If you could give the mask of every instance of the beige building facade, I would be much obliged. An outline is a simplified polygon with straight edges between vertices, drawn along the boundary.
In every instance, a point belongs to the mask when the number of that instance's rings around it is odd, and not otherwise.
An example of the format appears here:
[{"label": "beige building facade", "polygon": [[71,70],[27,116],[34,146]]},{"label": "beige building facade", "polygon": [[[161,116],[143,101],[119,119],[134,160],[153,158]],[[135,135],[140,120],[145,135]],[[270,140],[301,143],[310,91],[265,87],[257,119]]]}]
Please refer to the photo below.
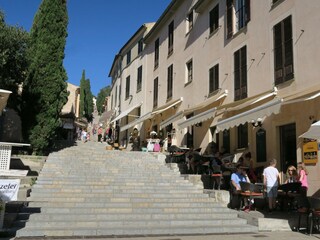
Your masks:
[{"label": "beige building facade", "polygon": [[[173,0],[155,24],[142,34],[136,33],[115,58],[110,74],[112,78],[111,107],[119,112],[113,121],[118,126],[119,138],[128,136],[134,127],[140,131],[141,140],[146,139],[151,130],[157,131],[162,138],[169,140],[175,145],[202,149],[202,153],[224,149],[237,157],[246,152],[251,152],[255,167],[267,167],[269,158],[277,158],[277,168],[284,173],[288,167],[304,160],[309,171],[309,195],[317,193],[320,181],[318,155],[314,161],[308,161],[305,157],[304,146],[308,140],[298,137],[308,130],[311,124],[319,119],[320,87],[318,63],[320,59],[320,51],[318,38],[320,34],[316,27],[320,19],[320,2],[316,0],[301,1],[297,0],[189,0],[181,1]],[[127,65],[127,54],[132,43],[136,43],[143,37],[143,51]],[[141,90],[137,92],[137,70],[141,65],[143,69]],[[319,153],[317,143],[315,152]]]}]

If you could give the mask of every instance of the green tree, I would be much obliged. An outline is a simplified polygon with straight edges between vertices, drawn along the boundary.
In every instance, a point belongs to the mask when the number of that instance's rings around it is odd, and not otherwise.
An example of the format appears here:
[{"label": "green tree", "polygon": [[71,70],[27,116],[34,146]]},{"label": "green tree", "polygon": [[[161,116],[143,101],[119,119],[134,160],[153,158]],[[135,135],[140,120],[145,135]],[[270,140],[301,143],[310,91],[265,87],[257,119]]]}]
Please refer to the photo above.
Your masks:
[{"label": "green tree", "polygon": [[67,101],[68,94],[67,91],[67,75],[63,66],[64,52],[66,42],[68,21],[67,6],[66,0],[43,0],[35,16],[30,35],[30,47],[28,50],[28,56],[30,61],[30,65],[27,74],[27,78],[24,85],[23,92],[24,107],[22,116],[25,138],[29,140],[33,148],[35,154],[43,154],[53,143],[61,123],[59,116],[63,106]]},{"label": "green tree", "polygon": [[3,89],[13,91],[9,98],[7,106],[16,110],[18,110],[21,103],[20,94],[18,94],[18,89],[19,85],[23,83],[26,77],[26,73],[28,64],[27,55],[27,49],[29,36],[27,32],[19,27],[9,26],[5,23],[4,14],[0,11],[0,88]]},{"label": "green tree", "polygon": [[102,114],[104,112],[105,108],[104,103],[105,105],[105,98],[109,96],[111,91],[111,87],[109,86],[102,88],[99,92],[98,94],[96,103],[98,112],[100,113],[98,114]]},{"label": "green tree", "polygon": [[90,80],[85,78],[85,70],[83,70],[82,75],[80,82],[80,116],[84,117],[89,121],[93,120],[92,119],[93,107],[93,95],[91,91],[91,87]]},{"label": "green tree", "polygon": [[80,117],[85,117],[85,112],[86,114],[85,107],[85,81],[86,83],[85,74],[85,70],[82,71],[82,76],[80,82]]}]

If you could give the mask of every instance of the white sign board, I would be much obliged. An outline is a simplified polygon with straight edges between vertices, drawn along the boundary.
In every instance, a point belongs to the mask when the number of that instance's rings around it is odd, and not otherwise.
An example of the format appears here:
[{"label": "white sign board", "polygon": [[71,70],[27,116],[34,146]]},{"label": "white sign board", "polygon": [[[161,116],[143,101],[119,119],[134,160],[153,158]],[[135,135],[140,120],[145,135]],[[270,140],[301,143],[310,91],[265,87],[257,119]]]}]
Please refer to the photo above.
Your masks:
[{"label": "white sign board", "polygon": [[0,196],[1,200],[5,202],[12,201],[16,201],[17,199],[20,183],[20,179],[0,179]]}]

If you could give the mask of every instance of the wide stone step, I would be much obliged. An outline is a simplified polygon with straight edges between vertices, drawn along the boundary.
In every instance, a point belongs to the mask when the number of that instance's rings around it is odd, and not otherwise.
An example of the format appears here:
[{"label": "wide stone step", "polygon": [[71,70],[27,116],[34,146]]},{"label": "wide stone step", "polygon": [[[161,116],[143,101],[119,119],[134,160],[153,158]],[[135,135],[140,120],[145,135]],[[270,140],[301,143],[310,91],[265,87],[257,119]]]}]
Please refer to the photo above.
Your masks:
[{"label": "wide stone step", "polygon": [[177,190],[177,189],[166,187],[168,188],[160,188],[162,189],[156,188],[145,188],[143,189],[139,188],[133,189],[135,188],[127,188],[123,187],[119,188],[107,188],[103,187],[99,188],[94,188],[92,189],[83,187],[82,189],[78,188],[77,189],[71,188],[64,188],[66,187],[61,188],[55,187],[57,188],[33,188],[31,194],[40,193],[44,194],[45,193],[118,193],[139,194],[144,194],[142,193],[151,194],[153,193],[158,194],[173,194],[186,193],[186,191],[189,195],[191,193],[198,194],[198,195],[203,193],[203,190],[185,187],[182,189]]},{"label": "wide stone step", "polygon": [[26,208],[21,210],[21,212],[26,213],[52,214],[80,214],[78,213],[87,214],[109,214],[114,213],[119,214],[124,213],[128,214],[137,213],[139,214],[144,213],[153,213],[151,214],[160,213],[172,214],[183,213],[196,213],[200,214],[207,213],[229,213],[233,211],[224,207],[218,207],[214,208],[212,205],[194,204],[190,207],[190,205],[182,204],[178,208],[178,204],[166,203],[168,204],[140,204],[142,203],[133,204],[128,203],[128,206],[123,206],[126,204],[116,203],[111,204],[106,204],[105,207],[94,207],[82,206],[82,204],[78,204],[68,206],[64,205],[53,207],[42,206],[40,205]]},{"label": "wide stone step", "polygon": [[107,221],[125,220],[123,221],[132,220],[177,220],[177,219],[181,220],[210,219],[216,219],[214,218],[221,219],[237,219],[237,213],[235,212],[226,213],[224,212],[219,213],[217,212],[212,213],[204,213],[200,214],[194,213],[183,213],[173,214],[167,213],[169,214],[160,213],[150,214],[152,213],[144,214],[137,213],[135,214],[85,214],[80,213],[70,214],[71,213],[63,214],[33,214],[29,215],[24,213],[25,216],[21,215],[19,220],[26,220],[27,218],[37,221],[41,220],[42,221],[98,221],[102,220]]},{"label": "wide stone step", "polygon": [[57,192],[53,193],[49,192],[33,191],[31,194],[32,199],[33,198],[49,197],[62,198],[87,198],[91,197],[96,198],[103,198],[107,199],[120,198],[127,198],[134,199],[136,198],[141,199],[139,198],[146,199],[150,198],[157,199],[177,199],[175,198],[189,200],[193,198],[200,199],[205,199],[208,201],[213,201],[205,195],[200,195],[200,197],[198,193],[187,193],[189,192],[181,193],[127,193],[108,192],[110,193],[102,192],[93,192],[89,193],[77,192]]},{"label": "wide stone step", "polygon": [[121,198],[109,198],[111,199],[98,198],[94,199],[91,197],[83,198],[85,197],[73,198],[71,197],[67,199],[63,198],[55,198],[54,201],[53,201],[49,199],[53,197],[39,197],[32,199],[32,198],[27,201],[32,201],[37,200],[35,201],[52,202],[68,202],[72,203],[91,202],[95,202],[99,203],[102,202],[127,203],[131,203],[136,205],[137,206],[139,205],[147,207],[165,207],[170,206],[181,207],[179,206],[188,207],[192,207],[196,205],[205,206],[205,204],[209,204],[208,205],[212,204],[212,201],[207,201],[204,199],[191,199],[188,201],[182,201],[182,198],[171,198],[173,199],[161,198],[154,199],[146,198],[134,198],[127,200],[129,199]]},{"label": "wide stone step", "polygon": [[122,179],[118,180],[114,179],[113,180],[109,179],[100,179],[102,180],[89,178],[88,179],[84,179],[77,181],[77,179],[54,180],[43,180],[41,179],[36,181],[37,184],[45,184],[49,185],[53,184],[58,185],[66,185],[71,184],[76,186],[79,185],[84,185],[88,186],[97,185],[106,185],[104,186],[112,185],[116,185],[120,186],[124,185],[147,186],[168,185],[175,185],[177,186],[181,184],[190,185],[192,184],[186,180],[182,179],[160,179],[157,181],[158,179],[150,179],[148,182],[146,178],[144,182],[142,178],[142,180],[137,178],[135,182],[131,179]]},{"label": "wide stone step", "polygon": [[198,188],[192,184],[188,183],[188,184],[179,185],[179,189],[175,185],[167,184],[163,184],[155,186],[151,185],[150,186],[142,185],[123,185],[125,184],[117,185],[101,185],[103,184],[97,185],[78,185],[76,186],[71,184],[59,185],[43,185],[37,184],[33,186],[33,191],[41,190],[46,191],[71,191],[82,192],[99,190],[103,190],[115,192],[130,191],[130,190],[135,191],[143,191],[149,192],[147,191],[156,192],[173,192],[171,193],[178,192],[194,191],[196,192],[203,193],[203,189]]},{"label": "wide stone step", "polygon": [[181,177],[176,168],[168,168],[164,161],[165,157],[160,154],[154,154],[138,152],[106,151],[103,144],[87,143],[58,152],[50,154],[34,186],[28,199],[28,207],[22,208],[15,223],[18,228],[17,237],[35,237],[39,236],[54,237],[88,237],[148,235],[160,235],[228,233],[256,232],[258,228],[248,225],[246,220],[237,217],[238,213],[225,207],[203,194],[203,190]]},{"label": "wide stone step", "polygon": [[201,234],[208,233],[206,234],[229,233],[251,233],[257,231],[257,227],[252,226],[248,225],[233,225],[229,224],[213,226],[209,224],[206,224],[201,226],[185,226],[187,225],[176,227],[178,226],[166,226],[162,227],[157,225],[153,225],[134,227],[116,227],[99,229],[87,227],[71,229],[67,226],[60,228],[56,227],[48,229],[44,229],[43,227],[35,228],[26,228],[21,230],[17,233],[17,237],[51,236],[55,237],[62,236],[124,236],[130,235],[134,236],[139,235],[162,235],[195,234]]},{"label": "wide stone step", "polygon": [[176,219],[170,220],[171,219],[162,220],[158,219],[146,220],[137,220],[139,219],[129,220],[116,221],[108,220],[86,220],[82,221],[78,219],[73,219],[69,221],[53,221],[55,220],[45,221],[41,220],[37,221],[35,220],[27,222],[27,226],[33,228],[41,227],[46,228],[64,228],[67,224],[68,228],[80,228],[84,227],[97,228],[108,228],[121,227],[125,228],[130,227],[160,226],[164,227],[175,226],[183,226],[187,225],[192,226],[202,226],[208,224],[212,226],[217,226],[229,224],[230,225],[236,225],[245,224],[246,220],[238,218],[230,219],[208,218],[210,219],[184,219],[180,220]]}]

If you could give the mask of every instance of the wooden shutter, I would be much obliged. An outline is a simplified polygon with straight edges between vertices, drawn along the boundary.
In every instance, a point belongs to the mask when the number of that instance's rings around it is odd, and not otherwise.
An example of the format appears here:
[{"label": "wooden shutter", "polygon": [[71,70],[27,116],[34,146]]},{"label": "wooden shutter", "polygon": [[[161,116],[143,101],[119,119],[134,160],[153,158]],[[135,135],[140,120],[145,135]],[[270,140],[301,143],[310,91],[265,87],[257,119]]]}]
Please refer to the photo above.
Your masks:
[{"label": "wooden shutter", "polygon": [[250,20],[251,16],[249,15],[251,15],[250,6],[250,0],[246,0],[245,5],[245,22],[246,26],[247,24]]},{"label": "wooden shutter", "polygon": [[289,16],[283,21],[284,43],[284,71],[285,81],[293,78],[293,50],[292,31],[292,25],[291,16]]},{"label": "wooden shutter", "polygon": [[233,0],[227,0],[227,7],[226,5],[227,9],[227,38],[231,38],[233,35]]}]

